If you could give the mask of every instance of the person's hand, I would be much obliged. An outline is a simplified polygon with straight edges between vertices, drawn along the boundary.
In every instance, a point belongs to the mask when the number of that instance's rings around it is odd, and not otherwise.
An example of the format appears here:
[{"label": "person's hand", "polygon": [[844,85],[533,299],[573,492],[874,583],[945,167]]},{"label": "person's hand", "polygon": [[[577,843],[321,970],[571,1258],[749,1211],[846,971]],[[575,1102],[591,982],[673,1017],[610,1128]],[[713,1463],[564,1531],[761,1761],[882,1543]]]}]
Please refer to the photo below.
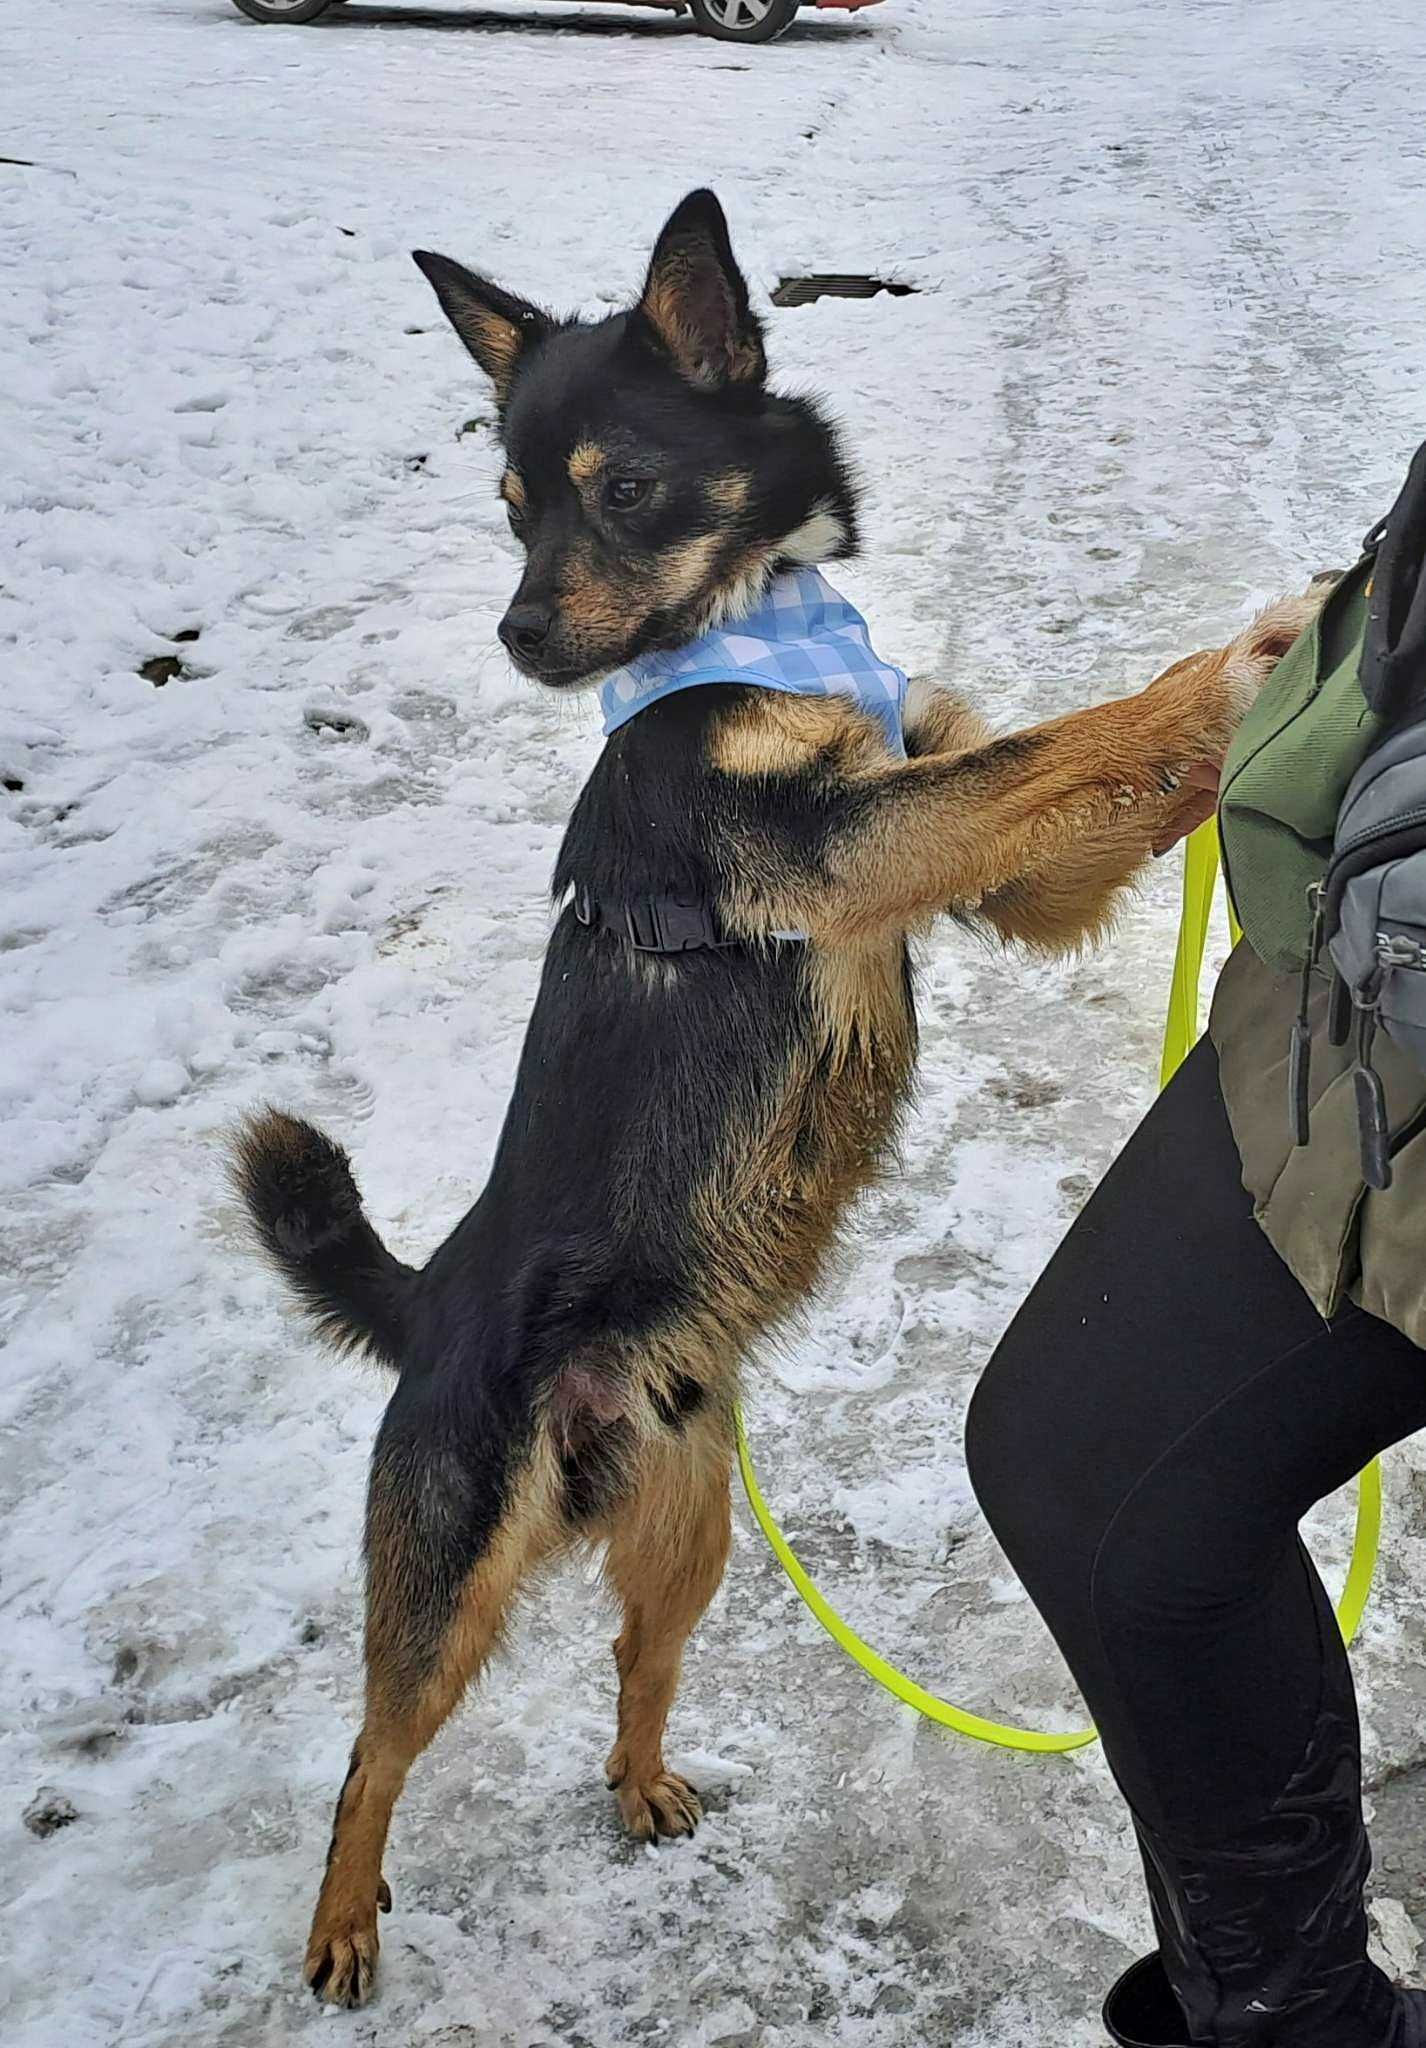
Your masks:
[{"label": "person's hand", "polygon": [[1175,802],[1152,846],[1153,855],[1161,856],[1213,815],[1216,808],[1222,765],[1222,757],[1195,763],[1182,778]]}]

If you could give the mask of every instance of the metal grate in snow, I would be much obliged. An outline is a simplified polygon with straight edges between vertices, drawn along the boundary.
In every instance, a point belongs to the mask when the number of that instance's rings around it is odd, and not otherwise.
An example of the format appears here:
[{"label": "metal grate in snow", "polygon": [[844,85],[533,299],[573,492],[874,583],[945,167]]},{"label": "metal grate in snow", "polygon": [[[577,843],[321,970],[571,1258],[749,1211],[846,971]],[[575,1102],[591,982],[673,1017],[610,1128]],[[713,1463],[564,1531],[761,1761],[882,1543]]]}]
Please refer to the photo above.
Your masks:
[{"label": "metal grate in snow", "polygon": [[907,283],[885,280],[862,274],[817,274],[782,279],[771,295],[772,303],[780,307],[797,307],[827,296],[851,299],[866,299],[884,293],[897,297],[913,295],[917,288]]}]

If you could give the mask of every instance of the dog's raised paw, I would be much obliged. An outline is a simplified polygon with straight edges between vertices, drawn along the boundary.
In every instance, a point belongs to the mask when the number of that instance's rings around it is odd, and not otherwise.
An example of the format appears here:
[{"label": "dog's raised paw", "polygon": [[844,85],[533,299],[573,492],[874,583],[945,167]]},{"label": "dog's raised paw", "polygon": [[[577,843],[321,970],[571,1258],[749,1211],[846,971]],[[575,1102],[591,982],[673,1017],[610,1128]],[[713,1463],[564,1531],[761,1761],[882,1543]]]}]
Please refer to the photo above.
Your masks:
[{"label": "dog's raised paw", "polygon": [[629,1778],[617,1786],[616,1793],[625,1827],[636,1840],[650,1842],[659,1839],[692,1836],[704,1814],[698,1793],[687,1781],[671,1772],[664,1771],[642,1784]]},{"label": "dog's raised paw", "polygon": [[370,1925],[352,1926],[330,1932],[314,1929],[308,1946],[303,1977],[316,1997],[323,2001],[352,2010],[363,2005],[370,1996],[375,1980],[379,1943],[374,1917]]}]

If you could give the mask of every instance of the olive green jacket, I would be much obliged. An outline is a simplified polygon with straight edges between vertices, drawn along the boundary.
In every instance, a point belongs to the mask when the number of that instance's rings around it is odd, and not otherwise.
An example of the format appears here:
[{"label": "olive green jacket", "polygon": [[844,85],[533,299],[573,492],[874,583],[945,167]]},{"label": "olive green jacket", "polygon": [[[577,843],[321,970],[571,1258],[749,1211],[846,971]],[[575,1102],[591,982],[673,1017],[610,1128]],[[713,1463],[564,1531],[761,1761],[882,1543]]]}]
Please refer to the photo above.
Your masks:
[{"label": "olive green jacket", "polygon": [[1394,1142],[1393,1185],[1386,1191],[1367,1190],[1362,1177],[1350,1047],[1333,1048],[1326,1035],[1327,979],[1319,976],[1313,990],[1310,1143],[1297,1148],[1290,1125],[1288,1063],[1290,1036],[1299,998],[1298,976],[1275,972],[1243,942],[1238,945],[1217,984],[1209,1028],[1219,1056],[1222,1091],[1242,1160],[1243,1179],[1267,1236],[1325,1317],[1351,1299],[1426,1347],[1426,1072],[1381,1033],[1371,1055],[1385,1087]]}]

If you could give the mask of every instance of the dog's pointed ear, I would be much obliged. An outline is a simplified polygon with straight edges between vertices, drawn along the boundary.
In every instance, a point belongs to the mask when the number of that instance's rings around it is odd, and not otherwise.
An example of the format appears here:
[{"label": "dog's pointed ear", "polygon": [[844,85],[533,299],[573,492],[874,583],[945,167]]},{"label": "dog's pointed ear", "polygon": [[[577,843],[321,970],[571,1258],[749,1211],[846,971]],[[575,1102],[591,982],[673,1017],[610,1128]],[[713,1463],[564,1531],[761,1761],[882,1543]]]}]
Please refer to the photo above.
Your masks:
[{"label": "dog's pointed ear", "polygon": [[767,366],[760,323],[750,306],[747,284],[735,260],[723,209],[712,191],[698,190],[688,195],[669,218],[656,244],[638,311],[684,378],[701,388],[714,391],[730,385],[758,385],[765,379]]},{"label": "dog's pointed ear", "polygon": [[549,332],[554,323],[542,310],[508,293],[443,255],[418,249],[412,257],[434,289],[444,312],[472,357],[493,382],[499,402],[503,408],[522,360]]}]

